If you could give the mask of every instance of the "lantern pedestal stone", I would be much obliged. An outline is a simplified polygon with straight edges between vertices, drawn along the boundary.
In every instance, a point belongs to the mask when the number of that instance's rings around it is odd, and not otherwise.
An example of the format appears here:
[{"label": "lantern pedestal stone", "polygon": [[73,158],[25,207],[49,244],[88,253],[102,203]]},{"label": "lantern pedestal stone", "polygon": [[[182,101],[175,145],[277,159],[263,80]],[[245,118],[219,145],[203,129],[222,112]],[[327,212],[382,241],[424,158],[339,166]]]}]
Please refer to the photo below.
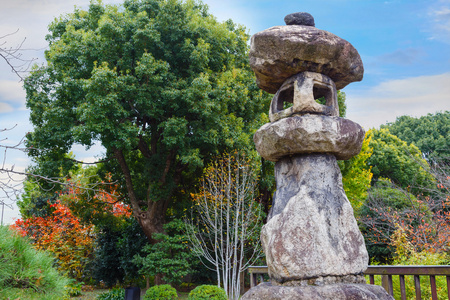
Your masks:
[{"label": "lantern pedestal stone", "polygon": [[269,220],[262,229],[261,238],[271,281],[280,284],[285,284],[290,282],[314,284],[333,283],[337,282],[358,283],[364,282],[362,275],[366,268],[369,260],[363,237],[353,216],[353,210],[343,190],[341,173],[334,155],[328,154],[310,154],[282,158],[276,163],[275,170],[277,189]]},{"label": "lantern pedestal stone", "polygon": [[248,291],[241,299],[276,300],[322,300],[326,299],[333,300],[369,300],[390,299],[394,299],[386,293],[386,292],[382,287],[373,285],[363,284],[334,284],[319,286],[314,286],[310,285],[306,286],[297,286],[293,287],[285,286],[276,286],[266,282],[267,283],[262,283]]}]

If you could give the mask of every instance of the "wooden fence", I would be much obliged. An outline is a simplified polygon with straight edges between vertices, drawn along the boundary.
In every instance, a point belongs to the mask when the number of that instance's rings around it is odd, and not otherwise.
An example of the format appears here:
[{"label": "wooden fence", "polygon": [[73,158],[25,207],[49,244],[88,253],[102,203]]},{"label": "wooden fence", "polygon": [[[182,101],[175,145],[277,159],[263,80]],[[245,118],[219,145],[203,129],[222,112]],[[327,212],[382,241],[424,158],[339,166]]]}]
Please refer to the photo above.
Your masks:
[{"label": "wooden fence", "polygon": [[[413,276],[415,288],[416,300],[421,300],[422,298],[420,283],[420,276],[428,276],[430,281],[431,296],[433,300],[438,300],[436,282],[436,276],[446,276],[447,292],[447,296],[450,300],[450,266],[369,266],[364,275],[368,275],[369,277],[370,284],[375,284],[375,275],[381,275],[381,281],[382,285],[389,294],[393,296],[394,291],[393,282],[393,276],[399,276],[400,294],[402,300],[406,300],[406,295],[405,276]],[[263,281],[263,275],[268,273],[268,269],[267,266],[253,266],[248,268],[250,275],[250,284],[252,288],[257,285],[259,276],[259,282]]]}]

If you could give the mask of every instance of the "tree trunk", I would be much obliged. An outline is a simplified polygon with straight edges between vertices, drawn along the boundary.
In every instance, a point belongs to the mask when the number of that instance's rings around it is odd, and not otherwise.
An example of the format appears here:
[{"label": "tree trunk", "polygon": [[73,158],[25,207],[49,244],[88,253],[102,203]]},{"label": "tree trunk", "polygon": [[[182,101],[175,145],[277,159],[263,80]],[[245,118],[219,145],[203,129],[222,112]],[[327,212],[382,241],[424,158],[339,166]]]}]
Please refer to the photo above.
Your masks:
[{"label": "tree trunk", "polygon": [[[255,200],[257,201],[263,205],[263,210],[267,217],[269,214],[270,208],[272,204],[272,191],[270,191],[266,188],[259,188],[259,197]],[[266,221],[268,220],[264,220],[264,223],[268,222]]]},{"label": "tree trunk", "polygon": [[[124,175],[127,189],[128,197],[129,197],[133,213],[147,238],[152,245],[159,242],[153,238],[153,234],[158,233],[163,233],[164,231],[163,226],[165,222],[165,215],[172,192],[165,199],[161,199],[157,201],[148,200],[147,205],[147,210],[141,210],[134,188],[129,168],[122,151],[118,149],[114,149],[114,153],[115,157],[118,161]],[[166,169],[164,173],[168,172]]]},{"label": "tree trunk", "polygon": [[161,285],[166,283],[162,278],[162,274],[157,274],[154,279],[154,284],[157,285]]},{"label": "tree trunk", "polygon": [[138,215],[137,220],[143,231],[146,236],[151,244],[156,244],[158,241],[153,238],[153,234],[158,233],[164,233],[163,226],[165,222],[165,209],[163,209],[163,205],[153,205],[153,207],[146,211],[141,211]]}]

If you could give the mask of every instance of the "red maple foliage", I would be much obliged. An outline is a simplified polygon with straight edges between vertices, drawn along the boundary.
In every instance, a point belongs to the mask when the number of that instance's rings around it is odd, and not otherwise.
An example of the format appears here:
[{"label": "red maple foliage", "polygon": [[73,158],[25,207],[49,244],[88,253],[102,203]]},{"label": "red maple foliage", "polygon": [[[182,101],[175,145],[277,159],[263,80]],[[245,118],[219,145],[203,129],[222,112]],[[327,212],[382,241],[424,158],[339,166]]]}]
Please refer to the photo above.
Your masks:
[{"label": "red maple foliage", "polygon": [[[50,251],[55,255],[59,269],[68,273],[69,276],[78,280],[82,280],[84,275],[85,268],[92,256],[94,249],[95,234],[94,230],[95,226],[91,221],[95,219],[100,219],[106,215],[115,218],[127,218],[131,216],[131,209],[126,205],[117,200],[118,198],[117,185],[109,183],[105,184],[105,188],[93,190],[89,188],[89,192],[95,191],[93,196],[87,196],[86,189],[80,183],[72,182],[65,190],[59,193],[58,200],[52,204],[50,202],[51,213],[44,217],[34,217],[17,220],[12,227],[18,230],[21,235],[29,237],[32,241],[35,248]],[[89,218],[84,218],[80,216],[85,211],[89,211]]]}]

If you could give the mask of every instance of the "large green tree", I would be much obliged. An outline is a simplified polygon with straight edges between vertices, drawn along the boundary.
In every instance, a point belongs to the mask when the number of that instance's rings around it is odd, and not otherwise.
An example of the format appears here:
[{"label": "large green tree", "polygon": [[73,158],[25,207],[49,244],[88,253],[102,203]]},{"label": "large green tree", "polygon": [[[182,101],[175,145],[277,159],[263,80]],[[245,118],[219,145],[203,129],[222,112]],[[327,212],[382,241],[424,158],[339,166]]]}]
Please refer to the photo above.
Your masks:
[{"label": "large green tree", "polygon": [[410,144],[414,144],[420,149],[427,160],[439,163],[450,163],[450,111],[445,111],[416,118],[408,116],[402,116],[397,118],[395,122],[382,125],[381,128],[387,128],[394,135]]},{"label": "large green tree", "polygon": [[150,241],[154,242],[152,234],[163,232],[165,214],[173,199],[188,194],[205,163],[211,156],[233,148],[252,149],[252,133],[267,120],[269,97],[257,88],[247,62],[248,36],[244,28],[228,21],[221,23],[209,14],[206,6],[197,1],[163,0],[126,0],[122,6],[103,5],[99,2],[92,2],[88,11],[77,9],[72,13],[57,18],[49,27],[50,33],[46,38],[50,47],[46,54],[47,65],[34,70],[26,80],[27,106],[31,111],[30,117],[35,131],[27,135],[29,152],[41,169],[57,168],[56,160],[62,160],[75,143],[89,147],[99,141],[106,150],[104,164],[120,182],[136,218]]},{"label": "large green tree", "polygon": [[415,194],[427,187],[433,188],[435,180],[431,174],[428,164],[422,157],[421,151],[413,144],[409,144],[390,133],[389,129],[383,128],[379,130],[373,129],[368,132],[368,137],[370,137],[369,147],[373,148],[373,153],[367,161],[368,165],[372,167],[373,176],[372,180],[374,184],[380,177],[389,178],[392,182],[401,187],[410,191]]}]

